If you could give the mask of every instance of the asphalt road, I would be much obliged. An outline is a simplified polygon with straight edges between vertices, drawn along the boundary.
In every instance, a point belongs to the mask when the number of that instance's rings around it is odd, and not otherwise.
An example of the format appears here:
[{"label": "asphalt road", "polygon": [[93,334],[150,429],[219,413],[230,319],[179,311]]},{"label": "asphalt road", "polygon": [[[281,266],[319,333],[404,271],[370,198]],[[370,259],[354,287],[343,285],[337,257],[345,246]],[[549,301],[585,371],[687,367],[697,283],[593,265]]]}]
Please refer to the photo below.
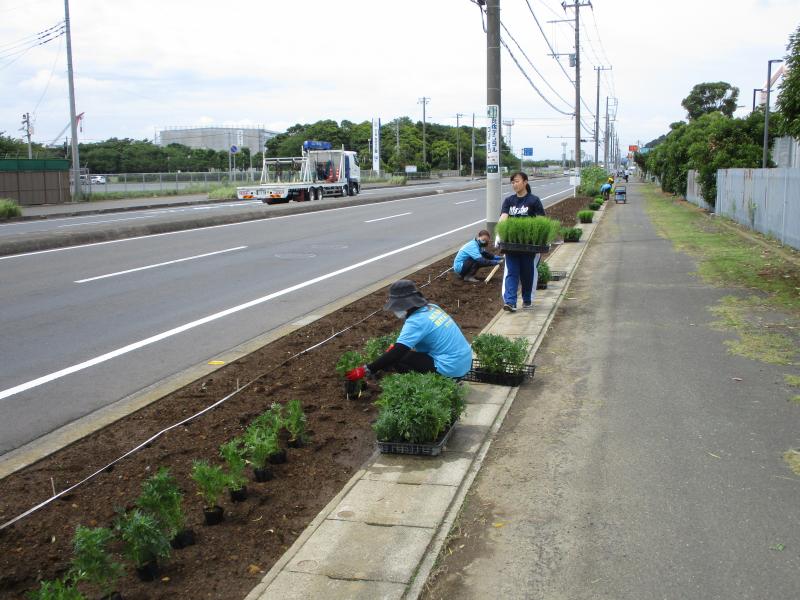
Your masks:
[{"label": "asphalt road", "polygon": [[[485,191],[480,189],[334,209],[4,257],[0,257],[0,301],[4,307],[0,315],[0,454],[8,451],[194,365],[203,364],[220,353],[264,333],[310,315],[323,306],[404,269],[408,269],[469,239],[485,219]],[[536,182],[533,189],[548,205],[573,191],[563,180]]]}]

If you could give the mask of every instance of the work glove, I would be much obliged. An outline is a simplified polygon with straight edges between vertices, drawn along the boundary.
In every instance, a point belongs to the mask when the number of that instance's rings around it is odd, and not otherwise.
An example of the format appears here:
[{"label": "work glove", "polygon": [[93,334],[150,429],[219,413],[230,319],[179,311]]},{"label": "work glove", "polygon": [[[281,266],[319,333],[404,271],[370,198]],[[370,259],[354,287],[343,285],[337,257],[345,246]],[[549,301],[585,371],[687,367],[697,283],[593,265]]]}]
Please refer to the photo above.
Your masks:
[{"label": "work glove", "polygon": [[347,372],[345,376],[350,381],[357,381],[365,377],[370,374],[370,372],[367,366],[363,365],[364,366],[357,367]]},{"label": "work glove", "polygon": [[395,345],[393,342],[386,350],[385,352],[388,352],[392,350],[395,346]]}]

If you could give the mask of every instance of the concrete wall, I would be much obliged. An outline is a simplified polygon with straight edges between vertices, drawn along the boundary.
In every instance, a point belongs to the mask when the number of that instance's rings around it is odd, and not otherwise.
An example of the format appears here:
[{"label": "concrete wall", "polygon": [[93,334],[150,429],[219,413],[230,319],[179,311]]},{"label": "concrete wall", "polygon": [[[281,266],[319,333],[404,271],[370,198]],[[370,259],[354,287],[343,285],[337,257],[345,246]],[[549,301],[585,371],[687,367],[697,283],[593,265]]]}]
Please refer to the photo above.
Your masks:
[{"label": "concrete wall", "polygon": [[772,169],[734,169],[718,170],[717,178],[716,212],[752,229],[771,236],[785,244],[800,250],[800,168],[776,168]]},{"label": "concrete wall", "polygon": [[14,199],[21,205],[48,204],[57,204],[66,203],[71,201],[69,172],[63,171],[25,171],[15,172],[0,172],[0,197]]}]

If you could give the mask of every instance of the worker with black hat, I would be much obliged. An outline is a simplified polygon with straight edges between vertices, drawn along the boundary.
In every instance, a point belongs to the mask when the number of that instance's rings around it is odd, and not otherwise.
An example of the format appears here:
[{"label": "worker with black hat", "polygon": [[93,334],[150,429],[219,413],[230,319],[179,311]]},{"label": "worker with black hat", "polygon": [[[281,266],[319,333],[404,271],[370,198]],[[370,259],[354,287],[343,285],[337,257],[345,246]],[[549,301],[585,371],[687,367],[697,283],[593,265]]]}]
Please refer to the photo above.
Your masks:
[{"label": "worker with black hat", "polygon": [[390,286],[388,299],[383,310],[394,312],[395,316],[404,321],[399,337],[387,352],[371,363],[351,370],[345,375],[349,380],[355,381],[377,371],[390,369],[399,372],[436,372],[442,375],[455,378],[464,376],[471,369],[472,349],[457,325],[443,309],[427,300],[411,280],[399,280]]}]

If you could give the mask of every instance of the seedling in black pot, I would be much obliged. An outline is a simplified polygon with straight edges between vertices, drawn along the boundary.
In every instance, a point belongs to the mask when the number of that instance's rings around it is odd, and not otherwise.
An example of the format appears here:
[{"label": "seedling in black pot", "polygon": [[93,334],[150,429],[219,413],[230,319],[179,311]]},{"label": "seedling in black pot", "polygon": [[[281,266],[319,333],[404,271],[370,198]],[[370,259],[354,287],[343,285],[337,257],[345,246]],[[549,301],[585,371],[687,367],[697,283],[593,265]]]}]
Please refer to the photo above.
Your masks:
[{"label": "seedling in black pot", "polygon": [[216,525],[222,522],[224,515],[223,508],[218,505],[219,497],[223,492],[228,484],[228,478],[221,467],[214,465],[210,465],[206,460],[194,460],[191,476],[197,485],[204,504],[204,516],[206,525]]},{"label": "seedling in black pot", "polygon": [[140,581],[152,581],[159,576],[159,560],[168,558],[171,551],[169,540],[153,517],[137,509],[135,509],[124,514],[117,519],[116,527],[124,544],[124,553],[133,563]]},{"label": "seedling in black pot", "polygon": [[307,418],[302,409],[300,401],[295,399],[288,402],[286,406],[285,426],[291,436],[288,442],[289,446],[295,448],[301,447],[306,443],[307,439],[306,427],[307,423]]},{"label": "seedling in black pot", "polygon": [[175,550],[195,544],[195,538],[194,531],[185,527],[185,516],[182,509],[182,502],[183,496],[174,479],[167,468],[161,467],[155,474],[145,480],[142,485],[142,490],[135,503],[137,507],[154,518],[170,540],[171,545]]},{"label": "seedling in black pot", "polygon": [[101,527],[95,528],[90,528],[78,525],[73,540],[73,555],[70,572],[74,580],[86,582],[99,590],[104,598],[113,598],[117,581],[123,575],[124,569],[123,565],[112,560],[107,547],[114,540],[114,534],[110,529]]},{"label": "seedling in black pot", "polygon": [[227,486],[230,496],[232,502],[241,502],[247,499],[247,488],[246,486],[247,478],[244,473],[246,466],[246,461],[244,457],[244,451],[242,440],[235,438],[220,446],[220,455],[225,461],[228,469],[227,476]]}]

